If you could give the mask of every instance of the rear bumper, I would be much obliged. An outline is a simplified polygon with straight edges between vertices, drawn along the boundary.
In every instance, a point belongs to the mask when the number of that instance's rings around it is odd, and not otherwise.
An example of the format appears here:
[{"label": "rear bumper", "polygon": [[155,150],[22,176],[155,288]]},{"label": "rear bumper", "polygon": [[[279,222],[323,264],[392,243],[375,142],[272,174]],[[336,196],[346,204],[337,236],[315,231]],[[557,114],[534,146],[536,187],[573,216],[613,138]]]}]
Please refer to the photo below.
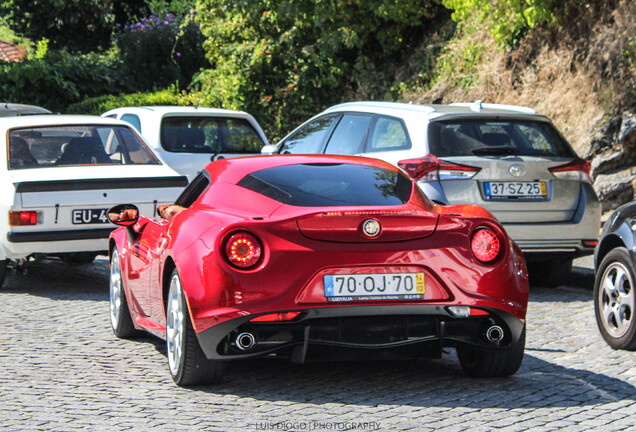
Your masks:
[{"label": "rear bumper", "polygon": [[[587,247],[583,244],[583,240],[598,240],[600,231],[601,205],[591,184],[582,183],[577,209],[570,220],[557,222],[540,222],[532,220],[532,213],[524,213],[524,205],[520,201],[518,214],[524,215],[526,219],[522,222],[501,222],[507,233],[518,245],[526,257],[533,259],[539,256],[544,258],[557,257],[575,257],[594,254],[594,247]],[[418,184],[431,199],[437,202],[449,203],[438,182]],[[488,202],[481,202],[480,204],[497,217],[497,212],[489,208]]]},{"label": "rear bumper", "polygon": [[[208,359],[233,359],[264,356],[274,354],[289,357],[292,361],[301,363],[314,360],[341,360],[438,356],[442,348],[467,345],[493,349],[505,349],[518,341],[524,326],[524,322],[508,312],[491,308],[478,308],[488,314],[463,318],[455,317],[445,305],[392,305],[388,306],[356,306],[304,309],[301,314],[292,321],[271,323],[249,321],[259,315],[249,315],[233,319],[212,327],[198,334],[199,342]],[[247,333],[253,336],[255,343],[248,349],[241,349],[237,343],[237,337]],[[504,337],[499,341],[489,341],[485,334],[493,326],[501,327]]]},{"label": "rear bumper", "polygon": [[113,228],[105,229],[57,231],[23,232],[19,233],[7,233],[6,241],[0,243],[0,259],[18,259],[25,258],[34,254],[53,254],[83,252],[96,252],[107,251],[108,247],[108,237]]},{"label": "rear bumper", "polygon": [[47,242],[53,242],[88,239],[107,239],[111,233],[116,227],[112,226],[108,228],[55,231],[18,232],[11,232],[7,233],[7,240],[11,243]]},{"label": "rear bumper", "polygon": [[[583,244],[581,240],[520,240],[517,243],[527,260],[530,261],[553,258],[573,258],[590,255],[594,253],[595,247],[588,247]],[[593,238],[588,239],[593,241]]]},{"label": "rear bumper", "polygon": [[579,256],[590,255],[594,253],[594,246],[585,246],[582,241],[591,241],[598,240],[600,231],[600,225],[601,205],[590,184],[582,184],[580,199],[576,213],[570,221],[564,222],[538,223],[528,219],[527,223],[502,223],[509,235],[518,245],[526,257],[531,259],[538,255],[548,258],[557,256],[574,258]]},{"label": "rear bumper", "polygon": [[541,256],[545,258],[554,257],[569,257],[573,258],[593,254],[595,249],[594,244],[587,246],[582,242],[598,240],[600,225],[600,206],[597,212],[592,209],[585,214],[583,218],[567,223],[549,223],[503,224],[507,233],[517,244],[526,257],[531,259],[537,256]]}]

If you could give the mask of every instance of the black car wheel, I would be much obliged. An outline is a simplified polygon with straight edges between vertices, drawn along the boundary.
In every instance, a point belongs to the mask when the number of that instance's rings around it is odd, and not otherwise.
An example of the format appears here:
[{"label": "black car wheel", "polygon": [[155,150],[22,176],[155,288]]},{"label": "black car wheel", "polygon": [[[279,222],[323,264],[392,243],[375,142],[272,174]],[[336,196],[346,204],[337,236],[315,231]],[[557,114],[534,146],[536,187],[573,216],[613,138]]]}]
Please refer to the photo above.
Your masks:
[{"label": "black car wheel", "polygon": [[4,259],[6,260],[0,260],[0,287],[2,287],[4,283],[6,276],[7,270],[8,260]]},{"label": "black car wheel", "polygon": [[520,337],[517,343],[506,349],[483,349],[461,346],[457,348],[458,357],[462,368],[466,374],[472,377],[486,378],[487,377],[502,377],[511,375],[517,372],[520,367],[523,360],[525,345],[525,337],[526,331],[524,326]]},{"label": "black car wheel", "polygon": [[627,249],[620,247],[612,250],[603,259],[596,274],[594,290],[594,300],[596,319],[601,334],[607,343],[614,349],[636,350],[636,327],[634,315],[636,293],[634,291],[636,276],[633,263]]}]

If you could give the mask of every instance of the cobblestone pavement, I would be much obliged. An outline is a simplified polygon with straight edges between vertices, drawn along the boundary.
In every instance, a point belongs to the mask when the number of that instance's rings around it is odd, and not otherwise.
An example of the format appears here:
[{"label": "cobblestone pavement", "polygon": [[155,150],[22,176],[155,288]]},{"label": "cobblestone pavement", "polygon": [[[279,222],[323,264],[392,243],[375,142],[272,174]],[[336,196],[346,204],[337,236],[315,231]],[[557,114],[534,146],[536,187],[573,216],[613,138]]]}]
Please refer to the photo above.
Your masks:
[{"label": "cobblestone pavement", "polygon": [[568,287],[550,290],[532,287],[528,317],[527,352],[520,372],[511,378],[474,380],[464,376],[452,351],[439,360],[409,362],[312,364],[301,366],[273,360],[251,360],[232,364],[225,384],[193,389],[177,388],[169,376],[163,343],[150,337],[129,341],[116,339],[109,328],[107,260],[99,259],[92,265],[76,267],[53,261],[35,264],[27,276],[10,275],[0,293],[1,314],[0,351],[0,431],[58,431],[196,431],[321,430],[444,431],[593,430],[603,431],[636,430],[636,353],[613,351],[602,341],[595,324],[591,295],[592,278],[590,269],[579,268]]}]

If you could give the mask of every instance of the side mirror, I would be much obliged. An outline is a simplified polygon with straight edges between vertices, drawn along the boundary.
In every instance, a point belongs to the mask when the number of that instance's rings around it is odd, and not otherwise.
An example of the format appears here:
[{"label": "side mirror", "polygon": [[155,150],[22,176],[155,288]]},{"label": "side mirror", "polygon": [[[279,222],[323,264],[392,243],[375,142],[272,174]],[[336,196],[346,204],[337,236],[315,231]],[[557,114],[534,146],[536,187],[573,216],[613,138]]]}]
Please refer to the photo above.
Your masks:
[{"label": "side mirror", "polygon": [[278,149],[277,146],[273,145],[267,145],[261,148],[261,154],[266,155],[270,155],[278,153]]},{"label": "side mirror", "polygon": [[121,226],[130,226],[134,225],[137,221],[139,217],[139,212],[138,208],[134,205],[130,204],[120,204],[108,210],[108,218],[110,222],[116,225]]}]

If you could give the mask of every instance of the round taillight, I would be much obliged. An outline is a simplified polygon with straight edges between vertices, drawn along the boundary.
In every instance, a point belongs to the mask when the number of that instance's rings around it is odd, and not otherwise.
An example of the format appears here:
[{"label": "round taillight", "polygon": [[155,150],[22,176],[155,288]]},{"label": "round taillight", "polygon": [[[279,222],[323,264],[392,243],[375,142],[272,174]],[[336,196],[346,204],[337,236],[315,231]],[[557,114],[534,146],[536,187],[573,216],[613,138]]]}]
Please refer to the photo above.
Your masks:
[{"label": "round taillight", "polygon": [[487,263],[493,261],[498,256],[501,249],[501,244],[499,239],[493,231],[487,228],[481,228],[476,230],[472,237],[471,244],[471,250],[474,255],[479,261]]},{"label": "round taillight", "polygon": [[241,268],[247,268],[256,264],[260,260],[262,247],[258,241],[252,234],[242,232],[231,235],[227,240],[225,250],[228,261],[235,266]]}]

